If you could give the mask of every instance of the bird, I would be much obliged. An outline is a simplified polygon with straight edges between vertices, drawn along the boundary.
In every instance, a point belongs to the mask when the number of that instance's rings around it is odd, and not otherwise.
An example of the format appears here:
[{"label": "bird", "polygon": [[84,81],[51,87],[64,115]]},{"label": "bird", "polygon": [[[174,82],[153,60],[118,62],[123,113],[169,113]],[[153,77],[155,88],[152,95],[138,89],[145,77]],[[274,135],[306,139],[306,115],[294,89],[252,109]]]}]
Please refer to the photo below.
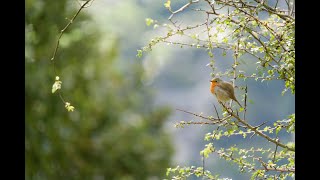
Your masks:
[{"label": "bird", "polygon": [[210,80],[211,83],[210,90],[213,95],[215,95],[218,100],[219,101],[223,102],[223,103],[230,100],[231,99],[238,103],[240,107],[242,107],[238,100],[236,98],[234,94],[234,88],[232,84],[228,82],[224,81],[219,78],[214,78]]}]

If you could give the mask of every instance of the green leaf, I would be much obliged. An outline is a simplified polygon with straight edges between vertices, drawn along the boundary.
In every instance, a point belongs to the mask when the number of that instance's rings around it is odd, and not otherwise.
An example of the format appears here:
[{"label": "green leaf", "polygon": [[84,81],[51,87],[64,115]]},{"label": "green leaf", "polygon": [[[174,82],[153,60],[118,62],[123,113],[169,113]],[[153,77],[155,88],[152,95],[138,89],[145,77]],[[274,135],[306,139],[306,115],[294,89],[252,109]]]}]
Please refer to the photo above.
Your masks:
[{"label": "green leaf", "polygon": [[146,25],[149,26],[154,23],[154,20],[150,18],[146,18],[145,21],[146,21]]},{"label": "green leaf", "polygon": [[265,172],[265,170],[261,170],[259,169],[255,171],[252,175],[250,179],[252,180],[259,179],[258,177],[263,177],[263,176]]},{"label": "green leaf", "polygon": [[205,136],[204,140],[207,141],[209,141],[211,137],[211,133],[207,133]]},{"label": "green leaf", "polygon": [[166,4],[165,2],[164,5],[167,9],[171,10],[171,0],[167,0]]},{"label": "green leaf", "polygon": [[247,134],[245,133],[242,134],[244,139],[245,137],[246,139]]},{"label": "green leaf", "polygon": [[171,171],[171,168],[167,168],[166,175],[166,176],[170,176],[169,175]]},{"label": "green leaf", "polygon": [[295,148],[295,143],[291,142],[289,142],[288,141],[287,146],[291,148]]},{"label": "green leaf", "polygon": [[222,56],[226,56],[226,51],[224,50],[222,54]]},{"label": "green leaf", "polygon": [[143,57],[142,56],[142,50],[137,50],[137,55],[135,55],[139,58]]},{"label": "green leaf", "polygon": [[59,76],[56,76],[55,82],[52,87],[52,93],[54,93],[59,89],[61,89],[61,85],[62,83],[63,82],[59,81]]},{"label": "green leaf", "polygon": [[209,57],[213,58],[214,56],[212,52],[210,51],[208,51],[208,53]]},{"label": "green leaf", "polygon": [[72,105],[68,102],[65,103],[65,107],[69,112],[73,112],[75,108],[73,107],[75,106],[70,106]]},{"label": "green leaf", "polygon": [[227,130],[228,134],[232,135],[230,134],[234,133],[235,129],[229,129]]},{"label": "green leaf", "polygon": [[264,50],[263,46],[260,46],[259,48],[259,52],[263,53],[264,51]]},{"label": "green leaf", "polygon": [[278,133],[281,129],[281,126],[278,126],[276,129],[276,135],[278,135]]},{"label": "green leaf", "polygon": [[275,166],[277,165],[275,164],[271,161],[269,161],[267,165],[272,168]]},{"label": "green leaf", "polygon": [[221,40],[225,43],[228,43],[228,39],[229,38],[225,37]]},{"label": "green leaf", "polygon": [[212,143],[207,144],[205,146],[207,147],[201,151],[200,152],[201,157],[202,155],[206,158],[208,158],[208,157],[211,152],[213,152],[214,149]]},{"label": "green leaf", "polygon": [[192,34],[190,37],[194,39],[198,39],[199,35],[197,34]]},{"label": "green leaf", "polygon": [[255,27],[258,25],[256,21],[252,21],[251,24]]},{"label": "green leaf", "polygon": [[274,71],[272,70],[268,70],[268,74],[271,75],[275,74],[274,73]]},{"label": "green leaf", "polygon": [[159,25],[158,24],[154,24],[153,28],[156,29]]}]

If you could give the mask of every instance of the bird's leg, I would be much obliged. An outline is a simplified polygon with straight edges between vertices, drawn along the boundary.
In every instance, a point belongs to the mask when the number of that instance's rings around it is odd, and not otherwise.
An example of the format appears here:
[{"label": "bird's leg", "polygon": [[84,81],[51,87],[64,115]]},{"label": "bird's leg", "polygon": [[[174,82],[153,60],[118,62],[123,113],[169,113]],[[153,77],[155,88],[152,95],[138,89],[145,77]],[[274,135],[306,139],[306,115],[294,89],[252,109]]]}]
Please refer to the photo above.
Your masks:
[{"label": "bird's leg", "polygon": [[225,102],[223,103],[225,107],[229,109],[230,108],[228,104],[228,103]]},{"label": "bird's leg", "polygon": [[225,101],[225,106],[231,111],[233,111],[231,107],[232,104],[227,105],[229,104],[226,102]]},{"label": "bird's leg", "polygon": [[233,100],[231,99],[230,104],[229,102],[230,109],[232,106]]}]

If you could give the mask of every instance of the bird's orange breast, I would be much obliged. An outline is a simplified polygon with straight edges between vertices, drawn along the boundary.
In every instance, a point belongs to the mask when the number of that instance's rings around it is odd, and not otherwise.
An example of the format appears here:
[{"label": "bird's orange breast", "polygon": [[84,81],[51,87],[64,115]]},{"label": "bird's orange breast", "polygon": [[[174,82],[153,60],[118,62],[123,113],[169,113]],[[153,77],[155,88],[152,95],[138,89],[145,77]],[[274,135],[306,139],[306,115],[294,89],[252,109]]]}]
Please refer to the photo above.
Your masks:
[{"label": "bird's orange breast", "polygon": [[212,82],[211,83],[210,90],[213,95],[214,93],[214,89],[217,84],[218,83]]}]

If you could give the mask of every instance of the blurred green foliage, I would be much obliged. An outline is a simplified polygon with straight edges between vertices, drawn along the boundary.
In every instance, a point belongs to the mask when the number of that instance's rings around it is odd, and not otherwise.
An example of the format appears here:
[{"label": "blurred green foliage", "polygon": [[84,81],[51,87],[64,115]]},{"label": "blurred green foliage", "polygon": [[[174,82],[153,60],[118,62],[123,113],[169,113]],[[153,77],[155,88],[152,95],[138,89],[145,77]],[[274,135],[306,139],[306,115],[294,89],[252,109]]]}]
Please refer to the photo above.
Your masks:
[{"label": "blurred green foliage", "polygon": [[55,79],[50,59],[52,55],[59,31],[67,24],[67,17],[71,18],[76,11],[76,1],[26,0],[25,27],[25,66],[26,70],[25,79],[25,160],[26,165],[25,179],[148,179],[152,178],[159,179],[165,176],[166,167],[170,166],[170,158],[173,152],[170,138],[163,128],[163,124],[171,111],[165,107],[154,107],[152,98],[154,90],[145,88],[140,80],[144,73],[139,61],[135,63],[128,63],[128,68],[121,68],[117,62],[119,45],[116,37],[110,37],[109,45],[102,49],[99,45],[100,32],[97,27],[90,26],[90,17],[83,11],[62,37],[60,47],[55,60],[58,74],[62,83],[62,93],[67,101],[71,102],[76,108],[74,112],[68,112],[57,95],[50,92]]}]

